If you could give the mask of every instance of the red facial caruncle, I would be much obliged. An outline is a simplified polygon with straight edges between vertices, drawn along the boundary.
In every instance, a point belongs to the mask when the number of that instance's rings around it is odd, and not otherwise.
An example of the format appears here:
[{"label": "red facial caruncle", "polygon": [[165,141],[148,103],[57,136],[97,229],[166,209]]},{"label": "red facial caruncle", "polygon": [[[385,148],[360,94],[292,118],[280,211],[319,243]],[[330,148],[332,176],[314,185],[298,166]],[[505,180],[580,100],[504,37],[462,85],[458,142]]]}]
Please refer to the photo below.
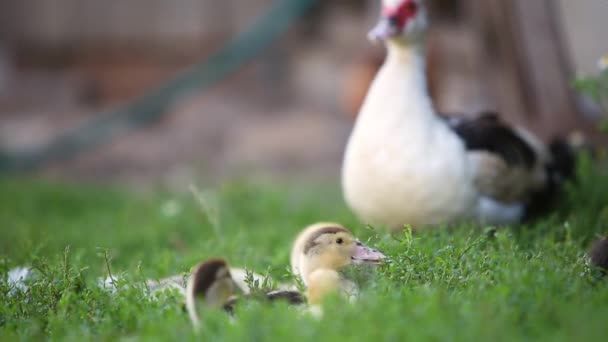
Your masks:
[{"label": "red facial caruncle", "polygon": [[399,29],[403,29],[407,21],[415,17],[419,9],[418,5],[416,0],[405,0],[395,7],[384,7],[382,11],[383,16],[392,20],[398,25]]}]

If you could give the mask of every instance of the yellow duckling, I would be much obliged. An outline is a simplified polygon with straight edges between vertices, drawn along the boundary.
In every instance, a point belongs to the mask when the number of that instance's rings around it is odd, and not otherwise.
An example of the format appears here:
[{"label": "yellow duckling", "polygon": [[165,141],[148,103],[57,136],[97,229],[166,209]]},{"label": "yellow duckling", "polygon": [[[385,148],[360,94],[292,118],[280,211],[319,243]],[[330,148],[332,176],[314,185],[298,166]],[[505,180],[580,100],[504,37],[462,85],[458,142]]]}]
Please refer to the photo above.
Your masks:
[{"label": "yellow duckling", "polygon": [[335,292],[342,293],[351,299],[357,296],[358,288],[356,284],[342,275],[340,271],[348,266],[358,264],[379,264],[386,257],[382,253],[366,246],[359,242],[349,230],[337,223],[318,223],[308,227],[297,236],[292,249],[291,258],[292,271],[295,275],[300,276],[307,288],[306,293],[309,304],[318,305],[326,295]]}]

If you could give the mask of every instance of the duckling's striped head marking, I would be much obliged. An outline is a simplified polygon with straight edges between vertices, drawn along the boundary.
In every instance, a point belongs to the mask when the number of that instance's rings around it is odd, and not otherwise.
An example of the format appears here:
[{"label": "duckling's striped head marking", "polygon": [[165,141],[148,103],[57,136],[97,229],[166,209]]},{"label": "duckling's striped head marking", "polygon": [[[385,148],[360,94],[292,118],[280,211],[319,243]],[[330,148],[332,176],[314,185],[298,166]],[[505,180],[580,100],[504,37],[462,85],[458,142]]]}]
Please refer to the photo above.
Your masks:
[{"label": "duckling's striped head marking", "polygon": [[379,263],[386,257],[381,253],[366,246],[356,239],[354,235],[346,228],[339,226],[329,226],[325,227],[321,227],[311,233],[306,242],[303,249],[304,256],[308,259],[308,272],[318,268],[324,268],[338,270],[344,267],[352,264],[375,263]]},{"label": "duckling's striped head marking", "polygon": [[210,259],[196,266],[196,267],[192,274],[193,280],[193,286],[192,291],[195,296],[205,296],[211,287],[218,281],[230,277],[230,274],[227,262],[222,259]]},{"label": "duckling's striped head marking", "polygon": [[301,277],[305,285],[309,286],[309,275],[316,270],[322,269],[338,271],[344,267],[354,264],[361,264],[380,263],[383,258],[385,258],[383,254],[368,247],[359,242],[353,234],[346,228],[338,223],[330,222],[319,222],[308,226],[300,232],[294,242],[291,254],[291,263],[293,274]]},{"label": "duckling's striped head marking", "polygon": [[336,234],[341,232],[344,233],[351,234],[346,228],[338,226],[326,226],[328,227],[323,227],[315,231],[309,238],[304,247],[303,252],[304,254],[308,254],[309,251],[320,244],[318,238],[326,234]]}]

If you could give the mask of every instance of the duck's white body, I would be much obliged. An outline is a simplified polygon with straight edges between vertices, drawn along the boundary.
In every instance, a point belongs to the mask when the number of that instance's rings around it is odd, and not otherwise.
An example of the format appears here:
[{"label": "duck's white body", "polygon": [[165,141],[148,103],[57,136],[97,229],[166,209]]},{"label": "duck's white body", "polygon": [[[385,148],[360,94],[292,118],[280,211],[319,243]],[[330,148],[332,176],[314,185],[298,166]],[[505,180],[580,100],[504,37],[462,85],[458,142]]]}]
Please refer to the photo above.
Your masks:
[{"label": "duck's white body", "polygon": [[555,140],[548,148],[529,132],[506,124],[494,113],[483,113],[474,117],[446,118],[435,112],[427,88],[423,39],[426,28],[426,12],[423,0],[383,0],[380,21],[370,33],[370,39],[385,41],[388,51],[387,59],[370,87],[347,146],[342,171],[342,183],[345,201],[364,222],[399,229],[408,224],[417,229],[462,220],[473,220],[494,224],[512,223],[541,212],[563,180],[572,174],[572,154],[564,143]]},{"label": "duck's white body", "polygon": [[473,173],[464,144],[435,113],[427,91],[424,56],[420,48],[415,46],[409,47],[389,44],[388,57],[373,83],[360,113],[346,149],[342,178],[345,199],[362,220],[372,223],[379,223],[394,227],[406,224],[418,226],[452,221],[457,218],[471,217],[479,199],[473,185]]}]

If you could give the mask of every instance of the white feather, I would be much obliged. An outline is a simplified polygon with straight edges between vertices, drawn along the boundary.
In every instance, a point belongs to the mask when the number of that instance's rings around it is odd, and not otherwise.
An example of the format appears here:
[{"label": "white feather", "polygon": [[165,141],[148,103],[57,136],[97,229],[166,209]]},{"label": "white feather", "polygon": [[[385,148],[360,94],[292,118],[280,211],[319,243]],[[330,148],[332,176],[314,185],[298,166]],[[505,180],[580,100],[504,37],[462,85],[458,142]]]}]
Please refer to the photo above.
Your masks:
[{"label": "white feather", "polygon": [[26,280],[31,276],[31,267],[17,267],[12,269],[8,273],[8,285],[11,290],[10,290],[9,294],[13,295],[17,290],[25,292],[29,288],[26,284]]},{"label": "white feather", "polygon": [[480,222],[498,224],[506,224],[515,223],[521,220],[524,214],[524,205],[521,203],[507,204],[499,202],[491,198],[482,196],[478,203],[476,215]]}]

